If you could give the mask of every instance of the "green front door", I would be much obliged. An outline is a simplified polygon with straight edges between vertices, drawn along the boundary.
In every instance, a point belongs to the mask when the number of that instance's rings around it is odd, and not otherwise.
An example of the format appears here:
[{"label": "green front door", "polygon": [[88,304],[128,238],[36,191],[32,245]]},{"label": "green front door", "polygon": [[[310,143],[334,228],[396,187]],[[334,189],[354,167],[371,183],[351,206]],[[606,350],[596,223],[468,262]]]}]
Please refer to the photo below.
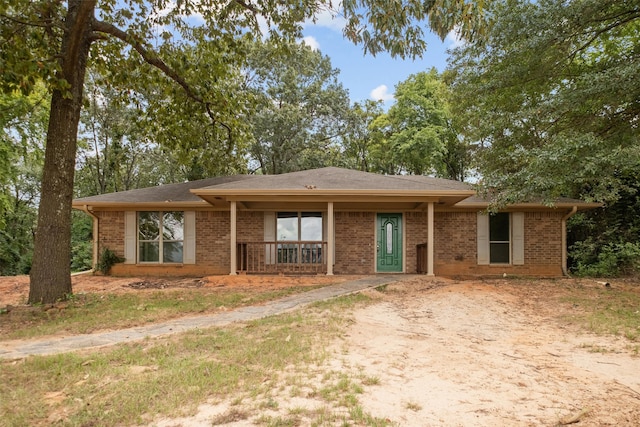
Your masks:
[{"label": "green front door", "polygon": [[380,212],[377,216],[377,272],[402,272],[403,268],[402,255],[402,214],[396,213],[389,214]]}]

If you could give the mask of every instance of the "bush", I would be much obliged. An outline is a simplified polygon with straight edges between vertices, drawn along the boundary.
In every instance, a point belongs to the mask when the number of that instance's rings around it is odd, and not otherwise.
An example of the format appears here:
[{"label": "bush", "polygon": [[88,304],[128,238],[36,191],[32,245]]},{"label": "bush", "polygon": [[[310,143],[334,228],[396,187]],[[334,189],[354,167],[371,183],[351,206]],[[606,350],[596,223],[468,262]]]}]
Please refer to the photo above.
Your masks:
[{"label": "bush", "polygon": [[119,257],[112,251],[108,248],[104,248],[102,251],[97,264],[96,265],[95,270],[100,271],[104,275],[108,275],[113,265],[117,263],[124,262],[124,258]]},{"label": "bush", "polygon": [[570,254],[574,265],[572,271],[576,274],[582,276],[588,276],[609,277],[634,275],[640,273],[640,242],[609,243],[603,246],[597,245],[591,241],[588,240],[574,243],[570,249]]}]

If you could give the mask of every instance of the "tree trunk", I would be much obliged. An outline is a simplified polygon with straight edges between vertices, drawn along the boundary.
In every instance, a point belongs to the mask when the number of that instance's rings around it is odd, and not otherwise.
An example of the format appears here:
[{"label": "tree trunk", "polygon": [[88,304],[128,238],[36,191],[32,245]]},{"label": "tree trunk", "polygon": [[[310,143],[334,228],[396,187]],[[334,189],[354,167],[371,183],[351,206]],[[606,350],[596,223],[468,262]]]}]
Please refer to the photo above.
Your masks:
[{"label": "tree trunk", "polygon": [[60,56],[61,70],[60,77],[65,79],[70,86],[67,91],[57,90],[53,92],[47,137],[37,226],[34,245],[34,251],[28,303],[51,303],[68,297],[72,292],[70,272],[71,208],[73,192],[78,126],[80,114],[87,59],[91,43],[91,28],[96,0],[68,0],[68,11],[65,23],[65,32],[62,43]]}]

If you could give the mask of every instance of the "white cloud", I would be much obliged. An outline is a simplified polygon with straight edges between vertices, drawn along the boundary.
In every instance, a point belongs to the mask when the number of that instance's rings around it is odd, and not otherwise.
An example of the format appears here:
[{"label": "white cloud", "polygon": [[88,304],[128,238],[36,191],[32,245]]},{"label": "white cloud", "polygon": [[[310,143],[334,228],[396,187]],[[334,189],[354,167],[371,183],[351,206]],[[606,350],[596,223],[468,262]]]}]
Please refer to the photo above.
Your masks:
[{"label": "white cloud", "polygon": [[370,98],[377,101],[377,100],[381,100],[386,102],[394,99],[394,97],[393,93],[389,93],[389,88],[385,85],[381,85],[373,89],[370,93]]},{"label": "white cloud", "polygon": [[455,28],[449,32],[446,37],[445,40],[448,49],[453,49],[464,46],[466,43],[466,41],[460,37],[460,35],[459,31]]},{"label": "white cloud", "polygon": [[312,50],[317,51],[320,49],[320,44],[315,37],[311,36],[307,36],[300,40],[300,43],[309,46]]},{"label": "white cloud", "polygon": [[315,26],[328,28],[341,34],[346,24],[345,18],[338,13],[342,8],[342,1],[337,1],[332,9],[324,8],[315,16],[315,22],[312,20],[307,20],[304,25],[306,27],[310,27]]}]

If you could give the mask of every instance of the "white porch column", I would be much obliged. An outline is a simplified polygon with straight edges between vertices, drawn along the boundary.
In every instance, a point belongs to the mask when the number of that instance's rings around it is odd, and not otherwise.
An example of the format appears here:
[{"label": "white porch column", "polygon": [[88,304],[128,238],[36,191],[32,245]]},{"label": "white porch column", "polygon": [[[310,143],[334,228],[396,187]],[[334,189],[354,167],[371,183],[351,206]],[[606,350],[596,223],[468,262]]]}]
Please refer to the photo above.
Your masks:
[{"label": "white porch column", "polygon": [[237,275],[237,210],[236,201],[231,201],[230,204],[230,275]]},{"label": "white porch column", "polygon": [[429,202],[427,211],[428,229],[427,254],[427,276],[434,276],[434,202]]},{"label": "white porch column", "polygon": [[328,202],[327,211],[327,254],[326,258],[327,264],[327,275],[333,275],[333,267],[335,256],[334,250],[335,248],[334,215],[334,207],[333,202]]}]

